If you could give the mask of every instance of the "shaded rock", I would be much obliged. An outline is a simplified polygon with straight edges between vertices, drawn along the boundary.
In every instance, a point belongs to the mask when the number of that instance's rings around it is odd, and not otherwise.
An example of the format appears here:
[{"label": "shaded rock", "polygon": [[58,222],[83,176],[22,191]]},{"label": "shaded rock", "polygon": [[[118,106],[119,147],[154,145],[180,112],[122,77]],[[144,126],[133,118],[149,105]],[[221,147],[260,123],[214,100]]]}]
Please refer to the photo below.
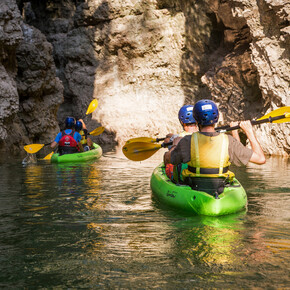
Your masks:
[{"label": "shaded rock", "polygon": [[51,140],[52,136],[56,134],[59,129],[56,120],[57,107],[63,100],[62,92],[63,88],[58,78],[55,77],[55,68],[52,56],[52,46],[46,40],[45,36],[35,28],[23,23],[21,16],[15,1],[5,1],[0,3],[0,20],[3,31],[0,36],[1,42],[1,54],[0,79],[1,97],[0,101],[1,105],[0,116],[1,128],[0,137],[1,147],[3,151],[7,150],[15,154],[23,152],[22,145],[34,142],[46,142]]}]

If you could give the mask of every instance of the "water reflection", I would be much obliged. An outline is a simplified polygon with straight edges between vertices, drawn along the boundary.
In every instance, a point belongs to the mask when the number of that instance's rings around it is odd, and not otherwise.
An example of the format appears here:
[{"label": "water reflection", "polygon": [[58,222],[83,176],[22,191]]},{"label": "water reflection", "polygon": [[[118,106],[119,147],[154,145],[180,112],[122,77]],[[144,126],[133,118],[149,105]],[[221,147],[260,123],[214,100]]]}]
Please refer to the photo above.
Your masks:
[{"label": "water reflection", "polygon": [[109,155],[92,164],[76,165],[54,165],[46,163],[31,164],[25,167],[14,165],[0,167],[2,194],[1,195],[0,227],[1,237],[0,246],[2,250],[0,255],[1,269],[0,281],[3,288],[114,288],[157,288],[162,289],[223,288],[227,289],[233,285],[241,285],[245,288],[270,288],[273,284],[277,288],[286,288],[289,282],[290,245],[289,208],[290,194],[288,178],[290,171],[289,161],[274,158],[268,160],[265,166],[250,166],[235,170],[238,178],[247,191],[249,203],[247,211],[223,217],[207,217],[189,216],[164,207],[151,199],[150,175],[160,160],[154,158],[141,163],[128,162],[128,160]]},{"label": "water reflection", "polygon": [[49,212],[54,212],[54,216],[56,216],[55,212],[57,212],[59,216],[68,212],[73,215],[78,214],[82,214],[82,210],[87,209],[91,209],[94,207],[101,207],[98,202],[100,186],[100,169],[94,164],[66,164],[52,165],[42,162],[44,163],[31,164],[24,168],[25,174],[24,187],[25,197],[27,200],[25,204],[25,210],[30,211],[36,211],[44,216]]},{"label": "water reflection", "polygon": [[92,163],[90,164],[60,164],[54,165],[56,173],[56,179],[59,190],[65,193],[73,195],[80,195],[84,192],[88,194],[99,194],[100,182],[99,178],[100,174],[100,170]]},{"label": "water reflection", "polygon": [[173,244],[171,245],[175,256],[183,257],[189,267],[191,266],[204,268],[205,267],[215,268],[220,267],[231,267],[239,262],[238,253],[241,249],[243,244],[243,232],[245,228],[243,223],[246,212],[242,212],[237,214],[220,217],[207,217],[203,216],[195,217],[189,217],[177,221],[173,223]]}]

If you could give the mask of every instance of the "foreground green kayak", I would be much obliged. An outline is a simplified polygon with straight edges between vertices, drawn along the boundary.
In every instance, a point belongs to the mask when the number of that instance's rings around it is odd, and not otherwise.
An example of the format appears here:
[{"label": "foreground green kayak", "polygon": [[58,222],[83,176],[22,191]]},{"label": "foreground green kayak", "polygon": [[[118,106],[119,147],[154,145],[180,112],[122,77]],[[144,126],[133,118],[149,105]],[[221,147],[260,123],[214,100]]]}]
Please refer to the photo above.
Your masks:
[{"label": "foreground green kayak", "polygon": [[67,163],[72,162],[70,163],[81,162],[85,162],[96,159],[100,158],[102,154],[102,148],[98,145],[94,143],[94,149],[88,151],[77,153],[70,154],[66,154],[59,156],[59,154],[58,153],[54,153],[51,158],[51,162],[56,163]]},{"label": "foreground green kayak", "polygon": [[219,196],[218,200],[214,196],[202,191],[197,191],[186,185],[177,185],[170,181],[170,179],[166,176],[164,164],[162,162],[154,171],[151,177],[151,188],[154,196],[163,204],[198,215],[217,216],[235,213],[244,209],[247,205],[247,196],[244,189],[237,179],[234,179],[233,183],[224,188],[224,191]]}]

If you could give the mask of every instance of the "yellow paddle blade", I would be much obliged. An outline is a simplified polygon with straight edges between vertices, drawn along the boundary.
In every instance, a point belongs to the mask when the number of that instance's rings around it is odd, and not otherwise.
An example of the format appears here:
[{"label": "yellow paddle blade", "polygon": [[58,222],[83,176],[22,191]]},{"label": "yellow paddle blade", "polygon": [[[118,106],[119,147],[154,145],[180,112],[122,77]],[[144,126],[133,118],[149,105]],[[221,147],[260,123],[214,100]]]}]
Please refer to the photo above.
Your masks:
[{"label": "yellow paddle blade", "polygon": [[98,103],[97,99],[93,99],[95,100],[91,101],[90,105],[88,107],[86,114],[87,115],[91,113],[97,108],[98,104]]},{"label": "yellow paddle blade", "polygon": [[50,160],[53,154],[54,154],[53,150],[52,152],[45,156],[42,160]]},{"label": "yellow paddle blade", "polygon": [[46,145],[44,144],[32,144],[24,146],[24,150],[28,153],[32,154],[37,152]]},{"label": "yellow paddle blade", "polygon": [[138,137],[130,139],[126,142],[126,145],[134,142],[141,142],[152,143],[156,142],[156,138],[144,137]]},{"label": "yellow paddle blade", "polygon": [[122,149],[124,155],[129,159],[133,161],[142,161],[147,159],[153,155],[155,153],[161,148],[162,148],[161,144],[148,143],[142,142],[132,142],[134,143],[125,144]]},{"label": "yellow paddle blade", "polygon": [[167,138],[159,138],[143,137],[138,137],[130,139],[125,143],[128,144],[135,142],[139,142],[152,143],[156,143],[164,140]]},{"label": "yellow paddle blade", "polygon": [[289,122],[290,120],[290,115],[289,117],[290,111],[290,107],[288,106],[284,106],[286,107],[282,107],[275,110],[258,119],[257,121],[269,118],[270,117],[275,117],[280,116],[285,114],[285,118],[280,119],[278,120],[274,120],[273,123],[280,123]]},{"label": "yellow paddle blade", "polygon": [[93,131],[89,133],[90,135],[97,136],[103,133],[105,129],[104,127],[99,127],[93,130]]}]

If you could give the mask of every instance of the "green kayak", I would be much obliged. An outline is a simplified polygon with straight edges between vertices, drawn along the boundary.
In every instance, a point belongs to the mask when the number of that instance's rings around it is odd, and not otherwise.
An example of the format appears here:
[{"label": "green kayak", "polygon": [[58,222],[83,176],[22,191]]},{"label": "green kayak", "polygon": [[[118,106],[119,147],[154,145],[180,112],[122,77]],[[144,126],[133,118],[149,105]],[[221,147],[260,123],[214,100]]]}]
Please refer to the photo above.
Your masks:
[{"label": "green kayak", "polygon": [[68,163],[85,162],[96,159],[100,158],[102,154],[102,148],[98,145],[94,143],[94,145],[93,143],[94,149],[88,151],[77,153],[70,154],[66,154],[59,156],[59,154],[58,153],[54,153],[51,158],[51,162],[54,163]]},{"label": "green kayak", "polygon": [[237,179],[234,178],[233,182],[225,187],[222,193],[220,194],[218,199],[212,195],[202,191],[193,190],[189,185],[177,185],[174,183],[166,176],[164,164],[162,162],[154,171],[151,177],[151,187],[154,197],[161,203],[180,210],[190,212],[196,215],[217,216],[235,213],[244,209],[247,205],[247,196],[244,189]]}]

